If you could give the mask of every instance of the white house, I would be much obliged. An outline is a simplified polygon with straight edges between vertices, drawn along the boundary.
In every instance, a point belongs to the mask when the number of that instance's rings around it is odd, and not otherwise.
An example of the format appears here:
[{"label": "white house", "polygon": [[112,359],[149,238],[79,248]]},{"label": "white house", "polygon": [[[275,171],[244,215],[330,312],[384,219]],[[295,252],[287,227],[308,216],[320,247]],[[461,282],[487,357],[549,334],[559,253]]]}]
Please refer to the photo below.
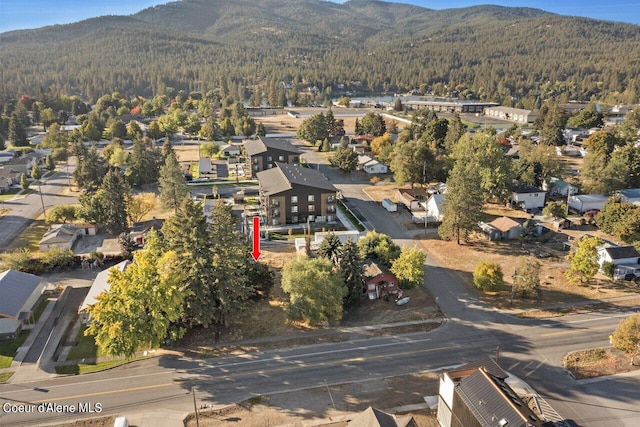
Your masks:
[{"label": "white house", "polygon": [[633,265],[637,264],[640,257],[640,253],[636,250],[634,246],[617,246],[609,244],[605,244],[597,248],[598,254],[598,261],[601,268],[602,268],[603,263],[607,262],[612,263],[617,266],[620,265]]},{"label": "white house", "polygon": [[228,157],[233,157],[238,156],[240,155],[242,150],[240,145],[230,144],[229,144],[220,148],[221,153],[225,156]]},{"label": "white house", "polygon": [[383,164],[376,159],[366,155],[358,155],[358,168],[363,171],[370,174],[380,174],[389,172],[387,166]]},{"label": "white house", "polygon": [[40,297],[45,286],[44,281],[39,277],[34,275],[13,270],[6,270],[0,274],[0,311],[0,338],[8,339],[15,338],[20,332],[24,323],[30,319],[32,314],[32,310]]},{"label": "white house", "polygon": [[588,211],[595,210],[601,210],[606,202],[609,198],[608,196],[597,194],[584,194],[580,195],[576,195],[570,196],[568,200],[568,204],[569,208],[581,214]]},{"label": "white house", "polygon": [[543,208],[545,204],[545,191],[535,186],[527,184],[519,184],[514,187],[511,198],[511,204],[526,211]]},{"label": "white house", "polygon": [[441,194],[433,194],[424,205],[427,216],[427,220],[430,222],[442,222],[443,218],[443,204],[444,196]]},{"label": "white house", "polygon": [[50,226],[50,227],[39,242],[40,250],[43,252],[50,250],[52,247],[56,247],[66,249],[72,249],[73,245],[78,238],[84,235],[96,235],[96,226],[89,224],[55,224]]}]

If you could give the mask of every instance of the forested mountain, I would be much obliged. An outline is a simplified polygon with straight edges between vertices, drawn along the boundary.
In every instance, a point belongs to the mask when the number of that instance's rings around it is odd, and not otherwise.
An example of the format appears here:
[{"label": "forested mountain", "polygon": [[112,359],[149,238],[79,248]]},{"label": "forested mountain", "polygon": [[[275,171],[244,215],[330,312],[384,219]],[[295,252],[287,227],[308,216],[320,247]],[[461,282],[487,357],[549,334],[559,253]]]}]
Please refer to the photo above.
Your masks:
[{"label": "forested mountain", "polygon": [[441,95],[453,93],[465,98],[491,99],[508,104],[561,95],[573,99],[599,99],[614,102],[637,102],[640,85],[640,26],[550,14],[537,9],[484,6],[436,11],[414,6],[370,0],[352,0],[342,4],[316,0],[185,0],[147,9],[128,17],[108,16],[70,24],[0,34],[1,97],[11,99],[22,93],[50,92],[82,95],[90,100],[114,91],[149,96],[169,88],[206,92],[228,84],[241,93],[265,89],[282,81],[292,82],[294,91],[315,86],[328,95],[341,83],[361,93],[397,92],[410,90]]}]

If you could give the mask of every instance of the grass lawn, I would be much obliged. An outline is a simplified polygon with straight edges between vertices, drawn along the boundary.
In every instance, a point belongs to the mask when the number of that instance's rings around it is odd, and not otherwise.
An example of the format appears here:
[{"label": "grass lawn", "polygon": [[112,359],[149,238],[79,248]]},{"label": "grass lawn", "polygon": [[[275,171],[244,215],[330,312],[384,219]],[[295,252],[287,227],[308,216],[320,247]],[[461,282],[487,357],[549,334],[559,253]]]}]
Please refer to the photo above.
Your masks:
[{"label": "grass lawn", "polygon": [[[16,195],[17,193],[21,191],[21,189],[17,189],[11,188],[8,192],[0,194],[0,201],[5,201],[10,199]],[[28,190],[23,194],[27,194],[31,192],[33,190]]]},{"label": "grass lawn", "polygon": [[72,348],[67,357],[67,360],[75,360],[90,359],[105,355],[97,346],[93,336],[84,336],[84,331],[88,328],[84,324],[79,331],[76,340],[76,345]]},{"label": "grass lawn", "polygon": [[83,374],[101,371],[123,365],[138,360],[144,359],[146,357],[137,357],[139,358],[127,359],[120,359],[94,363],[95,364],[87,363],[81,363],[72,365],[56,366],[56,373],[61,374]]},{"label": "grass lawn", "polygon": [[13,376],[14,372],[7,372],[3,373],[0,373],[0,384],[6,382]]},{"label": "grass lawn", "polygon": [[348,218],[351,222],[357,229],[357,230],[361,232],[364,231],[364,227],[360,222],[355,216],[351,214],[351,212],[347,210],[342,201],[338,200],[338,206],[341,210]]},{"label": "grass lawn", "polygon": [[34,317],[33,322],[36,323],[39,319],[49,302],[48,298],[41,297],[40,301],[36,304],[35,308],[33,311],[33,315]]},{"label": "grass lawn", "polygon": [[34,220],[32,224],[26,228],[24,232],[22,233],[12,242],[7,251],[9,252],[15,250],[26,248],[32,251],[40,251],[39,242],[42,238],[44,234],[49,228],[43,219],[37,219],[39,220]]},{"label": "grass lawn", "polygon": [[22,331],[16,339],[4,341],[0,341],[0,369],[10,367],[13,360],[15,356],[17,349],[23,344],[27,337],[30,331]]}]

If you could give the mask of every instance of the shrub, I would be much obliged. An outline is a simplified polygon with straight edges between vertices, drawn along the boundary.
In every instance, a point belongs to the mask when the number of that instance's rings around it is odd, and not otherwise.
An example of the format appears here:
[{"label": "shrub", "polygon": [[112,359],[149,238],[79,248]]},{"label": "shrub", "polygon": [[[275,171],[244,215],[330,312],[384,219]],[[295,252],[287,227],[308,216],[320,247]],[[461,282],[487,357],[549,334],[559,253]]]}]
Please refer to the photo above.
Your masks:
[{"label": "shrub", "polygon": [[605,274],[608,278],[613,278],[615,268],[615,264],[611,262],[605,261],[602,265],[601,269],[604,275]]},{"label": "shrub", "polygon": [[484,261],[477,264],[474,270],[473,277],[473,281],[476,287],[477,287],[484,291],[498,291],[504,286],[503,274],[500,265],[494,262]]},{"label": "shrub", "polygon": [[629,356],[633,356],[636,352],[640,351],[640,314],[635,314],[621,321],[615,330],[611,338],[613,347],[624,352]]},{"label": "shrub", "polygon": [[75,263],[75,258],[73,252],[68,249],[64,249],[56,247],[53,247],[42,254],[40,258],[40,262],[45,271],[53,271],[73,267]]},{"label": "shrub", "polygon": [[38,274],[42,272],[42,265],[38,259],[33,257],[32,253],[26,248],[9,253],[2,254],[2,269],[11,269],[27,273]]}]

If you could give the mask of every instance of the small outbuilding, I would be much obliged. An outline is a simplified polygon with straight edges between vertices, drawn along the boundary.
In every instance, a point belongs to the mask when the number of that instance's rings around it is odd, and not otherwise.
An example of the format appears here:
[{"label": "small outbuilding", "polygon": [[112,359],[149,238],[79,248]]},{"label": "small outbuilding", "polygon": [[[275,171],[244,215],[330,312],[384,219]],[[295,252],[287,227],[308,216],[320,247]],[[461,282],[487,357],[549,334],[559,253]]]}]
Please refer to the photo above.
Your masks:
[{"label": "small outbuilding", "polygon": [[491,240],[504,240],[515,239],[519,238],[522,232],[522,225],[518,222],[513,219],[508,217],[502,216],[489,223],[492,228],[496,230],[495,237]]}]

